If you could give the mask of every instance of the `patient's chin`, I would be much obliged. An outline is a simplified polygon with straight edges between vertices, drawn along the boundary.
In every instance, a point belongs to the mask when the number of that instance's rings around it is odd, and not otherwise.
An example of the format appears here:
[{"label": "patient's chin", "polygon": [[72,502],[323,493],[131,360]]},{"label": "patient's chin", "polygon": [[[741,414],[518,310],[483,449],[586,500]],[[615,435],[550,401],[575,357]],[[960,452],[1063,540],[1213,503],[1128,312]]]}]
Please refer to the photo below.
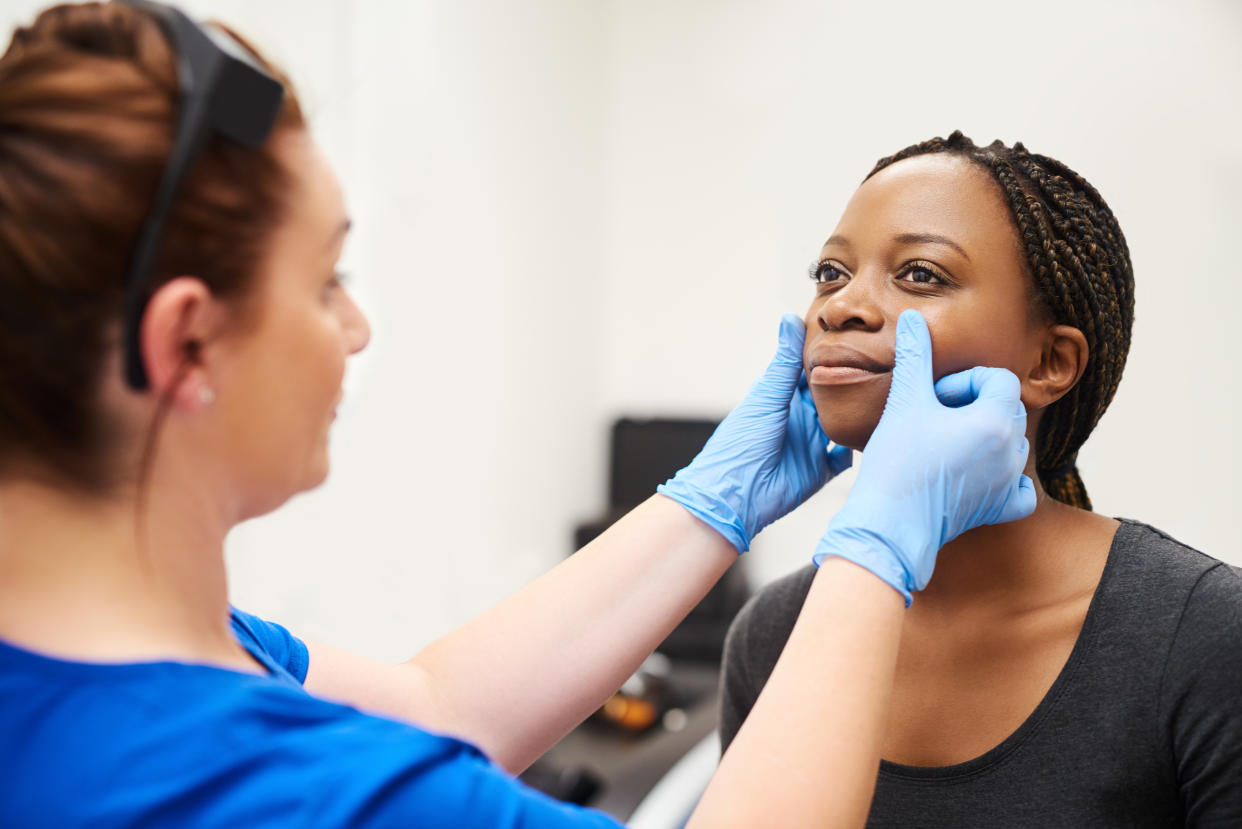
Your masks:
[{"label": "patient's chin", "polygon": [[863,450],[879,422],[885,406],[890,384],[886,378],[885,382],[869,382],[838,385],[811,385],[810,390],[822,428],[829,439],[838,444],[857,451]]},{"label": "patient's chin", "polygon": [[821,427],[832,442],[861,452],[865,447],[879,420],[879,413],[853,413],[837,411],[829,412],[820,411],[819,416]]}]

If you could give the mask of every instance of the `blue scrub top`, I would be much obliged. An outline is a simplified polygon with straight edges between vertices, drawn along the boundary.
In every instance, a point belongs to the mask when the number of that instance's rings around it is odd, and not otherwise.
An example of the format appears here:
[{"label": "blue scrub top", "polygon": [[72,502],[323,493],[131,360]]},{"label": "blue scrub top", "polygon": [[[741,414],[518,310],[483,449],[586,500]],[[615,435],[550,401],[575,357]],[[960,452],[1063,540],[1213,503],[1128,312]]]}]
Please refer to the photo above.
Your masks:
[{"label": "blue scrub top", "polygon": [[602,813],[563,804],[523,785],[467,743],[310,696],[302,687],[308,665],[307,646],[282,627],[234,609],[231,623],[240,643],[270,671],[265,677],[215,667],[174,662],[95,664],[53,659],[0,641],[0,826],[351,827],[616,827],[620,824]]}]

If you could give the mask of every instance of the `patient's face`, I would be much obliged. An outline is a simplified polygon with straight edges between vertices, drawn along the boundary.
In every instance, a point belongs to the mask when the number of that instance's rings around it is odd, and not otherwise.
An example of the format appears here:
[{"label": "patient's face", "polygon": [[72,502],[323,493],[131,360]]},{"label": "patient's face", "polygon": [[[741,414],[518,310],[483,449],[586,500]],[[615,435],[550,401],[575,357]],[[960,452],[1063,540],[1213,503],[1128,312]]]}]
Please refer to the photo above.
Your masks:
[{"label": "patient's face", "polygon": [[806,315],[805,366],[821,424],[832,441],[862,450],[880,418],[890,385],[897,317],[907,308],[918,309],[928,322],[933,345],[935,378],[980,364],[1011,369],[1022,381],[1038,363],[1047,322],[1035,310],[1017,236],[1003,194],[988,173],[967,160],[941,153],[905,159],[876,174],[856,191],[820,256],[815,296]]}]

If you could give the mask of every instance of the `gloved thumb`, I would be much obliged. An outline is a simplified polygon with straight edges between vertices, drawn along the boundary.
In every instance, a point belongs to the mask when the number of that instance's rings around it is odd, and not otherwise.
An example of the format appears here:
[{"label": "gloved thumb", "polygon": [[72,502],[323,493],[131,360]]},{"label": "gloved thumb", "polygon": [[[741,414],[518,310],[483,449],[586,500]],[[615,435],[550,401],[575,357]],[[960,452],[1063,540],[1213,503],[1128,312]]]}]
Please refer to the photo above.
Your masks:
[{"label": "gloved thumb", "polygon": [[888,401],[917,401],[930,396],[934,397],[931,337],[925,321],[919,311],[908,309],[901,313],[897,324],[895,358],[895,363]]},{"label": "gloved thumb", "polygon": [[974,402],[978,405],[990,407],[1002,415],[1008,415],[1012,420],[1012,428],[1018,432],[1026,432],[1027,413],[1021,398],[1021,384],[1017,376],[1007,369],[991,367],[978,367],[971,370],[972,377],[978,382],[971,382],[976,386]]},{"label": "gloved thumb", "polygon": [[757,382],[754,390],[773,402],[787,406],[803,373],[803,346],[805,338],[805,327],[802,321],[796,314],[786,313],[781,318],[778,336],[778,348],[767,369]]},{"label": "gloved thumb", "polygon": [[943,405],[956,408],[972,403],[979,395],[980,389],[989,369],[985,367],[976,367],[947,375],[936,381],[934,389],[938,398]]},{"label": "gloved thumb", "polygon": [[977,367],[971,370],[972,382],[976,392],[975,398],[980,401],[998,401],[1005,410],[1015,411],[1021,399],[1021,385],[1016,375],[1007,369],[991,367]]}]

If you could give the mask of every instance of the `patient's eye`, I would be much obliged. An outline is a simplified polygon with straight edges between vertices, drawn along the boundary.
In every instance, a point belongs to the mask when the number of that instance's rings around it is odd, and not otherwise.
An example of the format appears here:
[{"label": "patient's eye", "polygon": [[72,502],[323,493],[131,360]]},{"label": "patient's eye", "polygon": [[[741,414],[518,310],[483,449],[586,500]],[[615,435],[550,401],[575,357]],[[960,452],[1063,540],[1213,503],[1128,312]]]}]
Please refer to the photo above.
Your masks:
[{"label": "patient's eye", "polygon": [[823,261],[812,264],[809,269],[809,277],[817,283],[828,283],[847,280],[849,277],[848,273],[836,263],[829,261]]},{"label": "patient's eye", "polygon": [[897,276],[898,280],[919,285],[933,286],[944,286],[950,284],[950,280],[938,269],[926,262],[912,262],[906,264],[899,272]]}]

